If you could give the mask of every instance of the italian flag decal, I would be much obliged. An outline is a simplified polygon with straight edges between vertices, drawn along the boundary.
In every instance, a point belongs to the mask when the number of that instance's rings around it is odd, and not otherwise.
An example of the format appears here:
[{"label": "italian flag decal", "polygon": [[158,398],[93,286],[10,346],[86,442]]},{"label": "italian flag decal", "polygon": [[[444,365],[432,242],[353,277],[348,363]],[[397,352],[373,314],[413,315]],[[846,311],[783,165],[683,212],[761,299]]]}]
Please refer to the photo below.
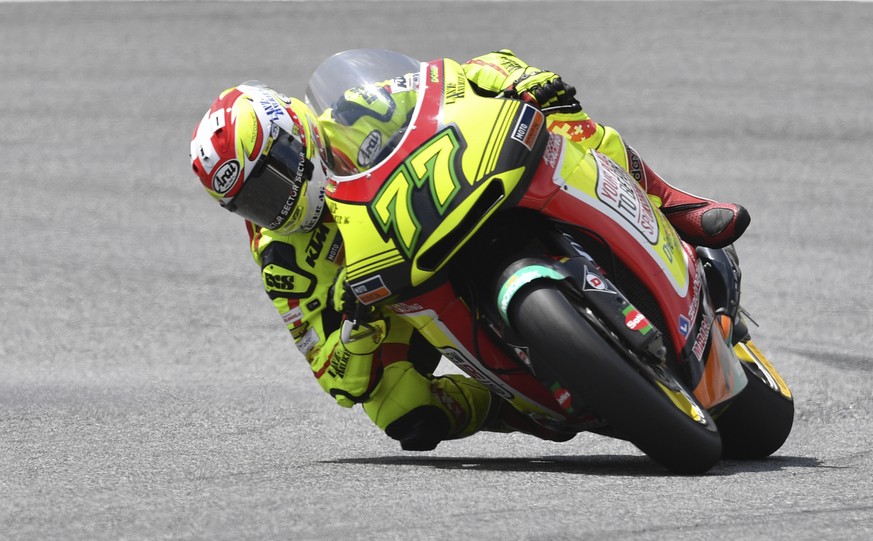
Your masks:
[{"label": "italian flag decal", "polygon": [[648,334],[652,329],[651,325],[644,315],[637,310],[634,306],[630,305],[623,310],[623,313],[625,317],[625,323],[628,328],[632,330],[637,331],[644,335]]}]

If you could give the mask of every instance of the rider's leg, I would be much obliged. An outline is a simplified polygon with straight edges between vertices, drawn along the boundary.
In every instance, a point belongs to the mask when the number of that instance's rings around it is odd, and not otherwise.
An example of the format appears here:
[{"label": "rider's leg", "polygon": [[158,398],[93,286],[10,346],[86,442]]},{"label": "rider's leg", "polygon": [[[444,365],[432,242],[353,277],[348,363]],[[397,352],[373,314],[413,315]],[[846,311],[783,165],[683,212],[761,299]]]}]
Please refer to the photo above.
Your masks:
[{"label": "rider's leg", "polygon": [[750,223],[750,215],[744,207],[731,203],[723,203],[693,195],[672,186],[665,181],[644,162],[633,148],[627,146],[628,170],[650,196],[656,196],[660,201],[660,209],[668,219],[683,239],[691,244],[719,248],[732,244],[743,233]]},{"label": "rider's leg", "polygon": [[588,117],[583,109],[576,112],[551,114],[548,118],[548,129],[588,149],[593,149],[606,155],[630,173],[650,196],[656,198],[661,210],[684,240],[692,244],[717,248],[729,245],[742,235],[750,221],[749,213],[740,205],[720,202],[692,195],[670,185],[656,173],[642,160],[637,152],[626,144],[619,133],[613,128],[598,124]]},{"label": "rider's leg", "polygon": [[464,438],[480,431],[512,432],[518,431],[553,441],[565,441],[572,438],[572,434],[556,433],[537,424],[494,395],[481,383],[460,374],[452,374],[441,376],[427,376],[417,371],[411,362],[401,361],[390,364],[384,369],[380,383],[370,400],[362,405],[373,422],[386,432],[388,436],[399,441],[403,449],[421,451],[432,450],[443,440]]}]

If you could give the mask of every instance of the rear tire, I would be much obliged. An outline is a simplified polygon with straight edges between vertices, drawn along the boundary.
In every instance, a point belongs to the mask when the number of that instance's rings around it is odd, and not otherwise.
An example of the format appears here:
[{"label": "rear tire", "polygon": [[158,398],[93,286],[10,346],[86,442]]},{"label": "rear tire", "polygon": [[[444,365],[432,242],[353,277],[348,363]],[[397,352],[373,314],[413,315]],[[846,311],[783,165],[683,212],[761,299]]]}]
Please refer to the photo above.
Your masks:
[{"label": "rear tire", "polygon": [[645,377],[624,356],[619,348],[608,341],[579,313],[560,291],[556,290],[553,282],[534,282],[516,295],[510,306],[509,317],[512,326],[531,348],[531,357],[535,370],[537,364],[547,364],[558,376],[562,386],[581,399],[614,428],[620,437],[628,440],[649,456],[672,472],[682,474],[700,474],[710,469],[721,457],[721,439],[715,424],[706,411],[687,393],[704,420],[701,424],[681,410],[656,384]]},{"label": "rear tire", "polygon": [[747,385],[721,415],[717,417],[716,424],[722,436],[724,458],[752,460],[766,458],[778,450],[785,442],[793,426],[794,410],[794,402],[772,388],[749,369],[747,363],[742,362],[743,367],[748,379]]}]

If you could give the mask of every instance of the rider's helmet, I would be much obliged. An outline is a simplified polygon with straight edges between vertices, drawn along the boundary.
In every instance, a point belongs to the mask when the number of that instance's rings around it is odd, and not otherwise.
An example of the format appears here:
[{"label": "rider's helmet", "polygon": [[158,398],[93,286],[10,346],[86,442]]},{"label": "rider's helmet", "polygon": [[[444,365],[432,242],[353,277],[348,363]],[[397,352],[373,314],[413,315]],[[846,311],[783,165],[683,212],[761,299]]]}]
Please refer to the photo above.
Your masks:
[{"label": "rider's helmet", "polygon": [[192,140],[190,155],[193,169],[208,192],[225,208],[264,228],[284,234],[308,230],[317,224],[324,205],[324,188],[327,174],[326,159],[316,118],[311,109],[301,101],[281,94],[256,81],[250,81],[223,91],[195,129]]}]

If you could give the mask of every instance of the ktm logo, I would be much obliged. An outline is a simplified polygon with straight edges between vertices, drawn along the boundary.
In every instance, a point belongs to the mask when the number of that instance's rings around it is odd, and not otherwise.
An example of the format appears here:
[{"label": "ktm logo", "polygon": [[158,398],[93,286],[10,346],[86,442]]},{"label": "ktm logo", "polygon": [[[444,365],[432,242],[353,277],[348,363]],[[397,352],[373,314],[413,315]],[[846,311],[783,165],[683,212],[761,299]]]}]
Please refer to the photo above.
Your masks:
[{"label": "ktm logo", "polygon": [[322,251],[329,232],[328,226],[321,224],[317,230],[313,234],[306,248],[306,262],[312,267],[314,267],[318,258]]}]

